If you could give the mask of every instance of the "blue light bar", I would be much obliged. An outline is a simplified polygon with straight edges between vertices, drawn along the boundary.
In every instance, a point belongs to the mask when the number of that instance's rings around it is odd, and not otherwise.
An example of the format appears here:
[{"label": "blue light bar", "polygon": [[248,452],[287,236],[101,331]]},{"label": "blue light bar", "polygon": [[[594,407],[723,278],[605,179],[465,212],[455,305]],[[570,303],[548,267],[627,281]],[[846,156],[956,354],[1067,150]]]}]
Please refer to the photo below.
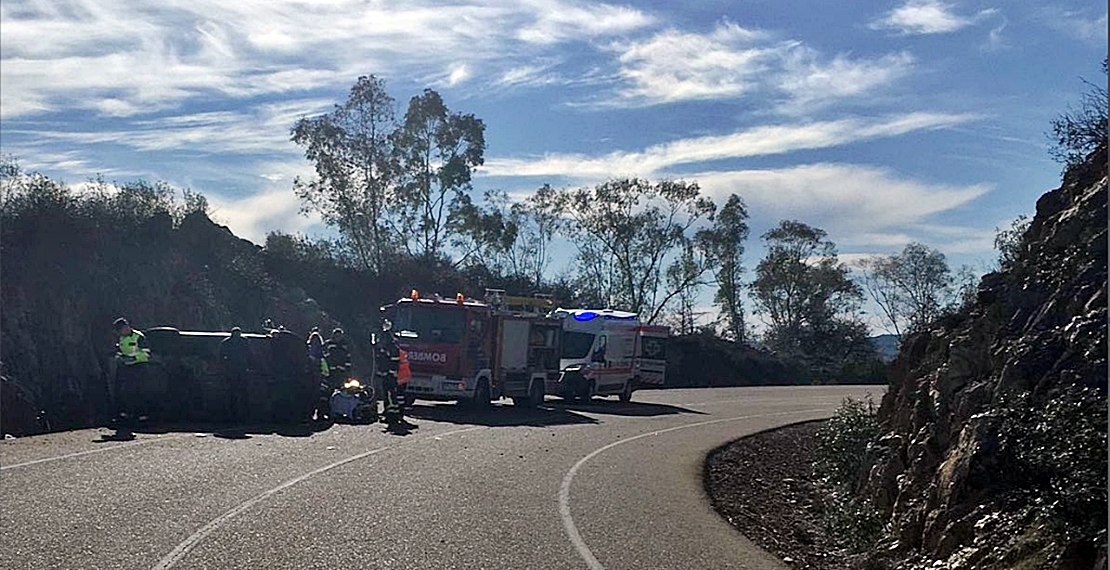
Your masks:
[{"label": "blue light bar", "polygon": [[595,312],[588,311],[576,314],[572,317],[577,321],[583,322],[592,320],[598,316]]}]

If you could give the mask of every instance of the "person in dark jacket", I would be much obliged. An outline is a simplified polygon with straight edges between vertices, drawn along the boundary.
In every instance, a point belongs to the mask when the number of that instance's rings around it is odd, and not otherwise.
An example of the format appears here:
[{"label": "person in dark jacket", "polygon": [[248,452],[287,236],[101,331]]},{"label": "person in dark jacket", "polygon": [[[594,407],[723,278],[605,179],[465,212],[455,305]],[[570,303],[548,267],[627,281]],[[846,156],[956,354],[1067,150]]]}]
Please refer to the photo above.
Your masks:
[{"label": "person in dark jacket", "polygon": [[226,416],[228,420],[237,423],[242,420],[246,413],[243,407],[243,396],[247,389],[247,374],[250,364],[250,348],[239,327],[232,327],[230,336],[221,342],[219,350],[219,355],[223,371],[225,386],[228,396],[226,402]]}]

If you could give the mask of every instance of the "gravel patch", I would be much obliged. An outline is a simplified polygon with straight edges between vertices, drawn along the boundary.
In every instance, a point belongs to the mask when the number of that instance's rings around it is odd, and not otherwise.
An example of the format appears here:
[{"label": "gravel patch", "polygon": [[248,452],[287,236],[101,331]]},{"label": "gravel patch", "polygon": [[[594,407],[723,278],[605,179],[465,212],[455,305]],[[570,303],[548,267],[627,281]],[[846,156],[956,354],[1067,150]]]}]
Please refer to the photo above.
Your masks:
[{"label": "gravel patch", "polygon": [[794,568],[813,570],[843,570],[858,569],[865,565],[863,556],[850,554],[825,528],[823,516],[824,494],[813,482],[813,459],[816,448],[816,433],[823,421],[797,424],[747,437],[719,447],[709,454],[704,469],[704,483],[715,510],[745,536],[763,548],[777,555]]}]

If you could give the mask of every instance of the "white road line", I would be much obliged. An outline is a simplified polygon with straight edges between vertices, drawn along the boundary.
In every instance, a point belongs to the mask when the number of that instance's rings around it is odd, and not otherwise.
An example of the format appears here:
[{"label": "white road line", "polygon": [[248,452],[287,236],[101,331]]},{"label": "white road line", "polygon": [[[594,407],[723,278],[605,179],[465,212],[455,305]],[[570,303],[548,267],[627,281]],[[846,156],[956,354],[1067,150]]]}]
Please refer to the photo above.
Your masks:
[{"label": "white road line", "polygon": [[126,442],[116,445],[44,458],[10,465],[6,465],[0,466],[0,470],[8,470],[38,464],[83,456],[108,451],[124,449],[152,443],[174,440],[192,436],[180,435],[174,436],[160,436],[153,438],[130,442]]},{"label": "white road line", "polygon": [[594,457],[616,446],[644,438],[684,429],[720,423],[760,418],[828,411],[827,407],[811,409],[774,413],[750,415],[712,420],[683,425],[650,432],[613,442],[594,451],[579,460],[566,474],[561,483],[558,496],[559,510],[565,531],[579,555],[586,563],[590,570],[605,570],[604,566],[599,562],[581,536],[573,520],[570,509],[570,488],[576,474],[581,467]]},{"label": "white road line", "polygon": [[[226,512],[202,527],[176,546],[173,550],[152,567],[152,570],[167,570],[176,564],[199,543],[226,522],[249,509],[256,504],[277,493],[312,477],[338,467],[392,448],[397,446],[385,446],[342,459],[287,481],[258,495]],[[420,441],[467,432],[484,428],[486,426],[476,426],[432,435]]]}]

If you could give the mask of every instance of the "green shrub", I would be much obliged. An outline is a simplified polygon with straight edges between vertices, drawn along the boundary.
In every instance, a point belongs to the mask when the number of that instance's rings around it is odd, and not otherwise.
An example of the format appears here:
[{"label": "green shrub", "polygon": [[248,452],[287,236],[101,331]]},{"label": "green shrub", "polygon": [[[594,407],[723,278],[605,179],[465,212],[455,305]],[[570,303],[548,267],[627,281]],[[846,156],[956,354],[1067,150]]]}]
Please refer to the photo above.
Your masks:
[{"label": "green shrub", "polygon": [[827,494],[823,516],[826,529],[839,540],[841,544],[854,552],[862,552],[871,548],[882,535],[883,527],[883,520],[880,514],[866,498],[839,491],[832,490]]},{"label": "green shrub", "polygon": [[880,433],[874,403],[869,397],[864,400],[846,398],[834,416],[818,430],[814,472],[825,491],[824,521],[827,529],[845,546],[855,552],[861,552],[872,546],[881,535],[883,528],[882,518],[868,498],[858,495],[858,486],[874,461],[871,444]]},{"label": "green shrub", "polygon": [[869,450],[869,444],[874,441],[880,431],[873,400],[869,397],[864,400],[846,398],[834,416],[827,421],[817,432],[817,449],[814,468],[818,477],[847,492],[854,492],[865,466],[869,468],[872,463]]},{"label": "green shrub", "polygon": [[1095,389],[1072,385],[1042,402],[1026,394],[1008,398],[1002,409],[1001,445],[1010,500],[1035,508],[1050,524],[1050,528],[1068,540],[1090,540],[1107,530],[1107,397]]}]

